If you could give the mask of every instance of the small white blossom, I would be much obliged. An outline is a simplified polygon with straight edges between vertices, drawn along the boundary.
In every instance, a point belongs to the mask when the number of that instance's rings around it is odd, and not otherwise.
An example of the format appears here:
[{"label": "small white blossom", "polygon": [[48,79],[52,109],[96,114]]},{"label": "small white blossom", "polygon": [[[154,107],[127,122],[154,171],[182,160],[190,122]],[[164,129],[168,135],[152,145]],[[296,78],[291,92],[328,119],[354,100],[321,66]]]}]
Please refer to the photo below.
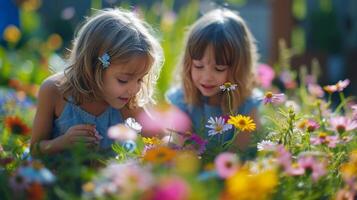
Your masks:
[{"label": "small white blossom", "polygon": [[208,121],[208,125],[205,126],[210,129],[212,129],[208,131],[208,136],[212,136],[217,134],[221,134],[226,131],[232,128],[232,125],[225,122],[224,118],[220,117],[214,117],[216,118],[210,117]]},{"label": "small white blossom", "polygon": [[137,134],[138,133],[142,131],[142,126],[137,122],[136,122],[134,118],[127,118],[125,121],[125,125],[130,128],[134,130]]},{"label": "small white blossom", "polygon": [[257,147],[258,151],[270,151],[274,150],[277,144],[269,140],[263,140],[257,144]]},{"label": "small white blossom", "polygon": [[237,84],[232,84],[229,82],[225,83],[224,84],[220,86],[220,89],[223,91],[232,91],[236,89],[237,88]]}]

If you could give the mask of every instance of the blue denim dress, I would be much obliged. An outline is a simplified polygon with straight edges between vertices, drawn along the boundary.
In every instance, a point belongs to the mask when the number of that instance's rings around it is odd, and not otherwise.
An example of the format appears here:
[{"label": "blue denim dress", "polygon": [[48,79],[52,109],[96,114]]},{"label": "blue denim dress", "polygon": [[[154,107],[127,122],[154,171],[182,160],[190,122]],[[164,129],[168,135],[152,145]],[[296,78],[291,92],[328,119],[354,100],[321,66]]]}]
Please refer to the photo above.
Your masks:
[{"label": "blue denim dress", "polygon": [[[219,117],[223,115],[228,115],[223,113],[220,106],[212,106],[207,103],[207,98],[201,99],[204,103],[200,106],[190,105],[185,102],[183,90],[180,88],[173,88],[168,91],[166,95],[166,100],[170,103],[176,106],[187,114],[190,118],[192,122],[193,127],[193,132],[199,135],[204,138],[208,139],[208,130],[205,126],[207,122],[210,117]],[[237,113],[243,115],[247,115],[253,110],[251,109],[257,108],[260,104],[261,100],[259,98],[251,97],[246,99],[244,103],[240,106]],[[232,129],[224,134],[224,141],[227,141],[231,139],[233,135],[233,129]],[[215,138],[210,138],[216,140],[220,140],[216,134]]]},{"label": "blue denim dress", "polygon": [[107,134],[108,128],[119,123],[124,123],[123,117],[122,117],[120,112],[116,109],[112,107],[108,106],[106,110],[101,114],[99,116],[95,116],[87,112],[72,102],[71,97],[66,103],[63,111],[59,117],[54,121],[53,127],[52,138],[55,138],[62,135],[66,133],[69,128],[75,125],[84,124],[91,124],[96,125],[96,129],[103,138],[100,141],[100,148],[106,150],[110,149],[112,144],[113,144],[114,140],[110,139]]}]

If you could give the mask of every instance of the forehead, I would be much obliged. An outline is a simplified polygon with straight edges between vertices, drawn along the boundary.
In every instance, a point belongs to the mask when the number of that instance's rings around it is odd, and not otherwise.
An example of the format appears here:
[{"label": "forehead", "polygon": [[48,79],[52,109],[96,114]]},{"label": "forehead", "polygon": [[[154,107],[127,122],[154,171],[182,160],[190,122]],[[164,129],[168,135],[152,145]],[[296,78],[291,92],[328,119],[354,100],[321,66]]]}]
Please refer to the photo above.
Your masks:
[{"label": "forehead", "polygon": [[111,69],[112,72],[116,74],[121,74],[133,76],[138,75],[144,74],[148,73],[149,70],[151,65],[151,60],[149,56],[147,55],[136,55],[131,57],[127,60],[123,62],[124,61],[113,61],[113,62],[108,69]]},{"label": "forehead", "polygon": [[193,60],[196,60],[201,62],[209,64],[208,63],[216,64],[215,53],[213,48],[211,47],[213,46],[207,46],[207,47],[203,52],[202,56],[199,58],[193,58]]}]

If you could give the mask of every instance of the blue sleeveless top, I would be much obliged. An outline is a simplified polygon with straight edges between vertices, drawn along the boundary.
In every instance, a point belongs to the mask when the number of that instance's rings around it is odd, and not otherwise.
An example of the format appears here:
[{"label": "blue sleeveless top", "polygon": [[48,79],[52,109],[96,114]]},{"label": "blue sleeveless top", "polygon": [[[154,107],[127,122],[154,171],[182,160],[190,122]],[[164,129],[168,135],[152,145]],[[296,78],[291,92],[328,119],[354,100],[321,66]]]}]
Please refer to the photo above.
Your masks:
[{"label": "blue sleeveless top", "polygon": [[95,116],[89,113],[84,110],[79,106],[75,105],[70,98],[66,103],[64,109],[59,117],[53,121],[53,126],[52,139],[62,135],[66,133],[69,128],[75,125],[84,124],[91,124],[96,125],[96,129],[103,138],[100,141],[100,148],[103,150],[110,150],[114,140],[110,139],[107,135],[107,131],[109,127],[124,122],[123,118],[118,110],[110,106],[108,106],[106,110],[101,114],[99,116]]},{"label": "blue sleeveless top", "polygon": [[[209,118],[212,117],[219,117],[223,115],[222,110],[220,106],[213,106],[206,103],[207,99],[203,99],[204,103],[200,106],[190,105],[185,102],[183,90],[180,88],[173,88],[168,91],[166,95],[166,100],[170,103],[176,106],[187,114],[188,114],[192,122],[193,132],[197,134],[206,139],[209,139],[208,132],[209,129],[205,127]],[[246,99],[244,103],[240,106],[237,113],[243,115],[247,115],[255,108],[259,106],[261,101],[260,98],[252,97]],[[224,136],[224,141],[227,141],[231,139],[233,135],[233,128],[223,134]],[[219,136],[218,134],[212,137],[209,143],[215,142],[213,140],[220,140]],[[212,143],[208,146],[213,145]]]}]

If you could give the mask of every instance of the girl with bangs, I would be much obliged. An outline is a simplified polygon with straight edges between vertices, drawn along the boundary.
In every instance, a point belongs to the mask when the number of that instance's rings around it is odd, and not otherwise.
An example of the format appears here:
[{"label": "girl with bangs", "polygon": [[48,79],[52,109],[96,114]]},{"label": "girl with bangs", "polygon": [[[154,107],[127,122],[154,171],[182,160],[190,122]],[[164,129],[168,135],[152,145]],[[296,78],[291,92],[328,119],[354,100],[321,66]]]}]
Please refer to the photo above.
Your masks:
[{"label": "girl with bangs", "polygon": [[[180,70],[180,86],[169,90],[166,97],[169,102],[188,114],[192,122],[192,131],[200,135],[209,140],[208,147],[212,147],[217,146],[222,139],[222,133],[224,142],[232,139],[233,131],[223,124],[227,121],[227,116],[234,114],[248,115],[259,125],[257,113],[257,107],[260,102],[257,98],[252,97],[253,81],[253,67],[255,66],[258,56],[256,50],[255,40],[243,19],[238,15],[231,11],[226,9],[216,9],[204,15],[193,24],[190,28],[187,35],[185,49],[181,57],[181,61],[177,68]],[[237,148],[244,150],[250,142],[250,135],[247,133],[239,133],[233,144],[233,151]],[[231,94],[230,98],[226,93],[227,89]],[[210,131],[208,128],[214,128]],[[207,125],[208,121],[211,125]]]},{"label": "girl with bangs", "polygon": [[31,140],[31,154],[52,154],[61,152],[78,143],[83,143],[90,148],[98,146],[102,149],[110,149],[113,142],[107,135],[108,128],[119,123],[123,123],[126,118],[135,116],[142,111],[143,105],[154,102],[152,98],[154,87],[162,65],[162,50],[158,42],[151,33],[152,29],[134,14],[128,11],[117,9],[100,10],[93,16],[87,19],[77,32],[69,58],[67,67],[63,73],[53,75],[44,81],[39,92],[37,110],[33,125],[33,132]]}]

